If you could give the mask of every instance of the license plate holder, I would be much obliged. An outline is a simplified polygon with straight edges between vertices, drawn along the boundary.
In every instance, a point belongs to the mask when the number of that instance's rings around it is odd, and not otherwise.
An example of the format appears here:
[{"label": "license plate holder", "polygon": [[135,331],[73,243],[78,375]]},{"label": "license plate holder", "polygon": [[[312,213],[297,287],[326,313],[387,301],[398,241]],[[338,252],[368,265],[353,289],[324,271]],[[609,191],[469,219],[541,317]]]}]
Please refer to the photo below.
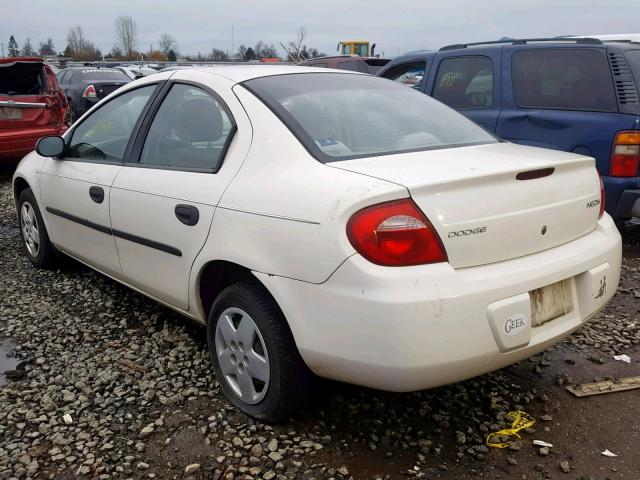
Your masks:
[{"label": "license plate holder", "polygon": [[529,292],[531,305],[531,326],[536,327],[567,314],[573,310],[572,289],[572,279],[568,279],[551,284]]},{"label": "license plate holder", "polygon": [[0,120],[22,120],[22,111],[20,108],[8,107],[0,107]]}]

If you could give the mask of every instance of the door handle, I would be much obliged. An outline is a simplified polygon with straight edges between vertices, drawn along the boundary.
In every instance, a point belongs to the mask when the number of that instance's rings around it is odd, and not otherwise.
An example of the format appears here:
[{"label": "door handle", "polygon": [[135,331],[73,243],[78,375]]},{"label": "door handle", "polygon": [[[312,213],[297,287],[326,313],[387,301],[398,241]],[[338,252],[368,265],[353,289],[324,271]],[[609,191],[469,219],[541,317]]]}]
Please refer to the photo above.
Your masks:
[{"label": "door handle", "polygon": [[89,194],[92,200],[97,203],[99,204],[103,202],[104,200],[104,191],[102,187],[95,186],[91,186],[89,190]]},{"label": "door handle", "polygon": [[191,205],[180,204],[175,207],[175,214],[179,221],[188,226],[193,226],[197,224],[199,220],[199,210],[195,207]]}]

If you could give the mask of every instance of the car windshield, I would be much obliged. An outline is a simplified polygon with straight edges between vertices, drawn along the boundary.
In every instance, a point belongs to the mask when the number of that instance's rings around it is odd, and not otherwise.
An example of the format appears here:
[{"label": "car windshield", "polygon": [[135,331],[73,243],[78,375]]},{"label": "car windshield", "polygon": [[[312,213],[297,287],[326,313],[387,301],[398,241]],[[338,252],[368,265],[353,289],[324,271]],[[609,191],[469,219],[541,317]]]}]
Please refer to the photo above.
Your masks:
[{"label": "car windshield", "polygon": [[85,70],[82,70],[82,79],[85,81],[94,81],[98,82],[105,81],[123,81],[127,82],[130,81],[130,78],[122,72],[116,70],[94,69],[89,69]]},{"label": "car windshield", "polygon": [[324,73],[306,73],[263,77],[247,81],[242,84],[264,102],[280,118],[316,159],[325,162],[365,157],[499,142],[496,138],[460,114],[428,96],[388,80],[364,75]]}]

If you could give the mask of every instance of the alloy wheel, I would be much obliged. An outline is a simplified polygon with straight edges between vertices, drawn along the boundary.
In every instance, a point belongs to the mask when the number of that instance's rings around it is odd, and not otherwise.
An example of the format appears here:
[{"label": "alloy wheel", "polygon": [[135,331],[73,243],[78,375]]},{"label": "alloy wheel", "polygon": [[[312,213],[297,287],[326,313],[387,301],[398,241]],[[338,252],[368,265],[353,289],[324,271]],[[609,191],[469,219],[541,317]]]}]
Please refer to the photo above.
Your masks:
[{"label": "alloy wheel", "polygon": [[37,257],[40,249],[40,233],[37,218],[33,206],[28,202],[24,202],[21,209],[21,227],[23,239],[28,253],[33,257]]},{"label": "alloy wheel", "polygon": [[269,359],[265,343],[258,326],[248,313],[241,309],[233,307],[223,311],[217,320],[215,335],[215,350],[219,366],[226,382],[235,395],[248,404],[255,404],[261,401],[265,396],[269,387],[270,373]]}]

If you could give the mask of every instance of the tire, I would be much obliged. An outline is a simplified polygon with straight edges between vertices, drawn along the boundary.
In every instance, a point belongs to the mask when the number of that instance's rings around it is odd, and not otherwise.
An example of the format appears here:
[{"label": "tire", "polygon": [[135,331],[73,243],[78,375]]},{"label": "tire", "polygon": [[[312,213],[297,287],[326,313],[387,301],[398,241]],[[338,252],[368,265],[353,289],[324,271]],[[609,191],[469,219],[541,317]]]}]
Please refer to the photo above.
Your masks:
[{"label": "tire", "polygon": [[[210,356],[221,389],[231,403],[246,414],[266,422],[277,422],[289,416],[299,408],[312,393],[313,376],[300,356],[287,323],[277,304],[264,287],[256,282],[242,282],[226,288],[215,301],[209,316],[207,333]],[[251,328],[256,331],[251,335]]]},{"label": "tire", "polygon": [[58,255],[55,249],[51,243],[37,203],[32,191],[29,187],[21,192],[18,201],[18,219],[20,227],[23,251],[34,266],[41,268],[50,268],[56,266],[58,262]]}]

